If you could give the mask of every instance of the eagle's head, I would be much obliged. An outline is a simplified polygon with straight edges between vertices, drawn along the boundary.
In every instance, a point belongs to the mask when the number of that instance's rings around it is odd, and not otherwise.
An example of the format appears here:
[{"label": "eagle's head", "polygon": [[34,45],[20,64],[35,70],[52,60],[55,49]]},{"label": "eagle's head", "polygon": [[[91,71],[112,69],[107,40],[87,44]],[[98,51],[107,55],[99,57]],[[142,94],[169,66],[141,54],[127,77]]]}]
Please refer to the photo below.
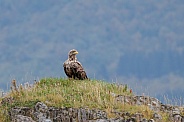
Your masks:
[{"label": "eagle's head", "polygon": [[77,60],[76,55],[77,53],[78,55],[78,51],[74,49],[72,49],[71,51],[70,49],[68,56],[69,56],[69,60],[72,61],[73,61]]}]

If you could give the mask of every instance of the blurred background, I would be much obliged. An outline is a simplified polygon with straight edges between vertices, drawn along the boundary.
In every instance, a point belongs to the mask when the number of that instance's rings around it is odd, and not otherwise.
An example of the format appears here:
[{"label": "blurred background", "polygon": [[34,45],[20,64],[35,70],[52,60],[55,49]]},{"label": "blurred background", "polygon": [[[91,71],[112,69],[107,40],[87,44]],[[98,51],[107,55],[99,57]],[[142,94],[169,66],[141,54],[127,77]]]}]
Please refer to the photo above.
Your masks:
[{"label": "blurred background", "polygon": [[74,48],[78,50],[77,58],[82,64],[90,79],[103,80],[112,83],[127,84],[132,88],[134,93],[138,95],[144,94],[156,97],[165,103],[167,99],[171,99],[174,104],[184,104],[184,13],[184,0],[136,0],[132,1],[128,0],[43,0],[1,0],[0,3],[0,89],[7,91],[10,89],[10,84],[12,79],[16,79],[18,83],[32,82],[46,77],[66,77],[62,68],[63,63],[68,57],[68,51]]}]

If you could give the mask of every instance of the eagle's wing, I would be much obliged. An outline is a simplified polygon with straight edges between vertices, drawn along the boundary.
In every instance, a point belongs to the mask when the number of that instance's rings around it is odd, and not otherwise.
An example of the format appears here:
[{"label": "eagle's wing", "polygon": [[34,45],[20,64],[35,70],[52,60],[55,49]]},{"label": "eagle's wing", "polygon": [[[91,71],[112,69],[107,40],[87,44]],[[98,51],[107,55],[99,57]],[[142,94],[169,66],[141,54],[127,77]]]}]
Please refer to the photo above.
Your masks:
[{"label": "eagle's wing", "polygon": [[74,66],[72,66],[74,70],[75,74],[75,75],[79,80],[88,79],[88,78],[85,71],[82,66],[82,64],[78,61],[76,61],[71,64]]},{"label": "eagle's wing", "polygon": [[72,61],[66,60],[63,65],[65,73],[69,78],[80,79],[78,80],[88,79],[88,78],[85,71],[82,66],[82,64],[78,61]]}]

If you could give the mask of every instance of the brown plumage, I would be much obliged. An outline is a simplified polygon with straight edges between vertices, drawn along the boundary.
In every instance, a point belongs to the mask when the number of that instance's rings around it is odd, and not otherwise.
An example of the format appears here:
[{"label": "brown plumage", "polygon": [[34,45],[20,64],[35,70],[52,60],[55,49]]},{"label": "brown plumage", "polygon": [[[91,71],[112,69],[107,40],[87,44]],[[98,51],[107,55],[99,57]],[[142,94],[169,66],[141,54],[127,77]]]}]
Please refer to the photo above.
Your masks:
[{"label": "brown plumage", "polygon": [[63,65],[65,73],[68,77],[69,78],[77,79],[81,80],[88,79],[88,78],[85,71],[84,70],[80,62],[78,60],[77,62],[76,54],[78,54],[78,51],[74,49],[73,49],[69,51],[68,58],[64,63]]}]

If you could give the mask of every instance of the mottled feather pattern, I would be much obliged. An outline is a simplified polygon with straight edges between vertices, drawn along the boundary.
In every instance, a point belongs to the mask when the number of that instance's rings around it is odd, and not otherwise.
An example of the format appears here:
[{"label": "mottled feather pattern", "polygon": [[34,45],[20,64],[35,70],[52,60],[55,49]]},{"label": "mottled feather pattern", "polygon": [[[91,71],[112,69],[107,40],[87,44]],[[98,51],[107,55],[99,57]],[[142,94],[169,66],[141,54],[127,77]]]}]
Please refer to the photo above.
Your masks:
[{"label": "mottled feather pattern", "polygon": [[74,50],[70,50],[68,55],[68,59],[65,61],[63,65],[65,73],[68,77],[69,78],[77,79],[81,80],[88,79],[88,78],[85,71],[82,66],[82,65],[78,60],[77,62],[76,54],[78,54],[77,50],[73,49]]}]

